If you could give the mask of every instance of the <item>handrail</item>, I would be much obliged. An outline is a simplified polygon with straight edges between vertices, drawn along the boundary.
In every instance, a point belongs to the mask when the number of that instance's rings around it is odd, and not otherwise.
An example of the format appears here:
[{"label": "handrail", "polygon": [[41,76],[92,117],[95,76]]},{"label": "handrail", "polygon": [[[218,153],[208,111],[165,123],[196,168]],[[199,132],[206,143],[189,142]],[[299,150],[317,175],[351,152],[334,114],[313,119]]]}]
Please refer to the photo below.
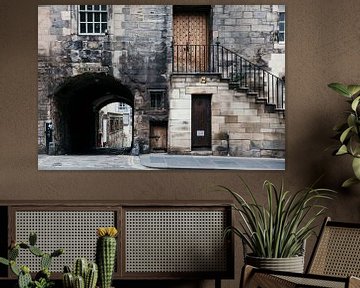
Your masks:
[{"label": "handrail", "polygon": [[253,63],[236,53],[218,44],[214,45],[176,45],[172,44],[172,51],[173,55],[172,60],[172,73],[179,73],[194,74],[203,73],[213,73],[220,74],[222,78],[227,79],[238,89],[245,89],[249,92],[256,92],[259,100],[266,101],[267,104],[274,107],[279,110],[285,110],[285,81],[257,64]]}]

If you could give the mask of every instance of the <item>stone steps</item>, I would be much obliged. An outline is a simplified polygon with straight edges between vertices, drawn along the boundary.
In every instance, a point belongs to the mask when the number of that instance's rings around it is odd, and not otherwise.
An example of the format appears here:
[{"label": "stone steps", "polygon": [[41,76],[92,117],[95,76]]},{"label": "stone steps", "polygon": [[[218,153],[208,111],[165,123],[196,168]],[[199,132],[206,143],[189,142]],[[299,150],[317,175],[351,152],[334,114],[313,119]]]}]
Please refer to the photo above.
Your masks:
[{"label": "stone steps", "polygon": [[285,109],[281,108],[278,108],[275,103],[269,103],[267,98],[263,97],[260,97],[258,92],[252,91],[251,91],[249,87],[241,87],[236,83],[232,83],[227,80],[229,89],[235,91],[234,99],[240,98],[244,95],[250,100],[255,100],[250,102],[264,105],[264,108],[266,112],[271,113],[278,113],[280,116],[285,117]]},{"label": "stone steps", "polygon": [[221,134],[225,133],[229,136],[230,150],[229,155],[234,156],[263,157],[283,157],[285,149],[285,123],[283,115],[281,111],[272,111],[276,113],[269,113],[266,109],[267,101],[259,97],[258,93],[252,93],[247,89],[230,89],[229,82],[213,77],[207,77],[205,84],[200,82],[200,77],[190,76],[184,77],[172,81],[172,87],[171,100],[170,119],[169,131],[172,131],[172,137],[169,141],[173,151],[181,151],[187,153],[192,152],[191,143],[191,95],[196,93],[212,95],[211,102],[211,128],[213,132],[212,138],[211,151],[193,151],[194,155],[211,153],[214,155],[221,155],[227,151],[227,143]]}]

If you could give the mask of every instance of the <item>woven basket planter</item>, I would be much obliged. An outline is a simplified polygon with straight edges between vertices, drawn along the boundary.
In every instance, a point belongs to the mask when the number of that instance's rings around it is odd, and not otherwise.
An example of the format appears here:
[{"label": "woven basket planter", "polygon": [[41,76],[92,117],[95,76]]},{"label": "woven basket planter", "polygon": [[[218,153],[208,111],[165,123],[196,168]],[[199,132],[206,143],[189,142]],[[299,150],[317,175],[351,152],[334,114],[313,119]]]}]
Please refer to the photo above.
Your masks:
[{"label": "woven basket planter", "polygon": [[245,259],[245,263],[252,266],[260,268],[273,270],[277,271],[281,271],[294,272],[303,273],[304,271],[304,256],[298,256],[286,258],[271,258],[255,257],[250,255],[246,255]]}]

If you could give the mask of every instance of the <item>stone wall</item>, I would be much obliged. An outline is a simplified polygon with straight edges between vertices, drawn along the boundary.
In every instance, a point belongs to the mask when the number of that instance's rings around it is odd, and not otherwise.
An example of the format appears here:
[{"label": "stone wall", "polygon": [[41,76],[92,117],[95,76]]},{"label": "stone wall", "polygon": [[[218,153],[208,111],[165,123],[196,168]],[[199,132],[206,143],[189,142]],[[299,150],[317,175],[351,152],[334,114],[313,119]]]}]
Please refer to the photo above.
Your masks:
[{"label": "stone wall", "polygon": [[220,44],[253,62],[266,67],[269,66],[269,70],[272,70],[272,66],[281,66],[283,69],[275,69],[279,76],[279,70],[284,74],[285,72],[285,58],[276,58],[270,66],[269,63],[274,55],[284,55],[286,46],[278,44],[275,38],[275,33],[278,29],[279,8],[282,9],[284,5],[215,5],[213,9],[213,42],[219,41]]},{"label": "stone wall", "polygon": [[167,115],[168,99],[164,98],[164,106],[161,112],[152,113],[150,106],[150,98],[149,89],[160,89],[167,90],[169,76],[168,71],[168,65],[171,54],[170,48],[171,44],[172,22],[172,11],[171,6],[159,5],[114,5],[113,8],[113,49],[114,51],[112,60],[114,67],[113,75],[118,78],[127,86],[132,90],[135,98],[134,117],[135,121],[134,132],[134,136],[140,140],[147,148],[149,144],[149,140],[150,120],[155,121],[167,121]]},{"label": "stone wall", "polygon": [[[55,20],[53,13],[54,7],[47,5],[39,5],[38,8],[38,120],[38,149],[40,153],[46,153],[45,128],[45,122],[51,122],[51,112],[52,108],[50,95],[52,95],[56,86],[56,80],[58,77],[62,77],[59,69],[62,64],[53,65],[60,58],[52,57],[57,55],[53,48],[57,42],[57,29],[53,27],[53,23]],[[60,10],[66,10],[66,6],[61,5]]]},{"label": "stone wall", "polygon": [[230,148],[229,155],[234,156],[285,158],[285,120],[283,114],[277,112],[273,113],[266,112],[265,103],[256,103],[255,98],[244,93],[229,89],[229,84],[216,76],[206,77],[206,83],[201,83],[200,76],[172,76],[172,89],[169,95],[170,102],[169,125],[169,151],[173,153],[191,153],[191,98],[193,94],[211,94],[211,99],[212,115],[211,119],[212,135],[212,155],[228,155],[225,133],[229,135],[229,144]]},{"label": "stone wall", "polygon": [[[170,112],[169,135],[169,142],[171,149],[189,151],[188,143],[189,139],[189,118],[190,109],[187,97],[191,88],[185,87],[187,83],[176,77],[171,80],[172,5],[109,5],[108,28],[106,35],[77,35],[77,5],[38,5],[38,55],[39,63],[38,134],[39,152],[44,152],[45,142],[44,126],[46,121],[53,121],[55,128],[54,138],[56,142],[62,137],[66,137],[66,131],[59,131],[56,126],[59,118],[65,117],[54,99],[54,95],[70,77],[87,73],[103,73],[113,76],[131,91],[134,117],[134,137],[144,145],[146,153],[149,143],[150,121],[166,122]],[[277,27],[279,5],[213,5],[211,15],[211,30],[214,42],[218,40],[220,44],[264,66],[272,66],[277,71],[283,73],[284,49],[273,42],[273,34]],[[165,91],[164,107],[159,110],[150,109],[150,96],[149,89],[161,89]],[[255,140],[261,136],[250,142],[240,142],[251,150],[256,150],[258,146],[265,146],[264,142],[260,144],[255,141],[267,141],[263,139]],[[218,117],[214,114],[213,119],[216,129],[220,129],[221,121],[236,119],[232,117]],[[225,94],[226,87],[216,79],[209,79],[213,89],[224,89]],[[225,104],[215,101],[214,106],[222,109]],[[247,121],[251,115],[243,115],[242,123]],[[240,137],[242,132],[233,131],[233,136]],[[187,77],[185,81],[198,81],[196,76],[193,80]],[[170,102],[167,97],[168,91],[172,93]],[[255,113],[252,109],[243,113]],[[232,123],[227,123],[226,128],[231,127]],[[186,98],[175,99],[181,95]],[[233,106],[247,104],[235,104],[231,102]]]},{"label": "stone wall", "polygon": [[[148,141],[149,119],[162,121],[167,120],[167,98],[164,102],[165,106],[160,114],[158,110],[156,115],[151,115],[148,89],[167,89],[169,75],[167,74],[171,53],[169,49],[171,41],[171,11],[171,6],[155,5],[110,5],[108,13],[108,35],[77,35],[77,5],[40,5],[38,9],[39,44],[38,48],[39,62],[39,78],[38,99],[39,109],[38,134],[39,152],[44,152],[45,137],[42,132],[45,121],[52,121],[56,123],[56,115],[60,114],[52,96],[69,77],[85,73],[104,73],[112,75],[131,90],[134,98],[134,132],[135,137]],[[64,136],[55,134],[57,138]]]}]

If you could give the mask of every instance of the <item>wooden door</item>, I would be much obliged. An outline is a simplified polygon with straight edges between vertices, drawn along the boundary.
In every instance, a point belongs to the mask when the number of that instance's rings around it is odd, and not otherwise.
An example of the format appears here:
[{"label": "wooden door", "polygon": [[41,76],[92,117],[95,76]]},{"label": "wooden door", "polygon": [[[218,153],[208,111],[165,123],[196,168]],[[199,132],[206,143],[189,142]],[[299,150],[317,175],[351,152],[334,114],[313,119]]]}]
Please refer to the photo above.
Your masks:
[{"label": "wooden door", "polygon": [[192,148],[206,148],[211,149],[211,139],[212,141],[211,134],[211,95],[202,94],[200,95],[192,95],[192,118],[191,123],[192,121]]},{"label": "wooden door", "polygon": [[179,72],[203,72],[207,71],[209,49],[208,42],[209,38],[208,33],[208,17],[206,13],[202,12],[189,12],[179,12],[174,14],[173,23],[174,58],[174,71]]},{"label": "wooden door", "polygon": [[150,150],[153,152],[165,152],[167,147],[167,127],[166,123],[152,123],[150,127]]}]

